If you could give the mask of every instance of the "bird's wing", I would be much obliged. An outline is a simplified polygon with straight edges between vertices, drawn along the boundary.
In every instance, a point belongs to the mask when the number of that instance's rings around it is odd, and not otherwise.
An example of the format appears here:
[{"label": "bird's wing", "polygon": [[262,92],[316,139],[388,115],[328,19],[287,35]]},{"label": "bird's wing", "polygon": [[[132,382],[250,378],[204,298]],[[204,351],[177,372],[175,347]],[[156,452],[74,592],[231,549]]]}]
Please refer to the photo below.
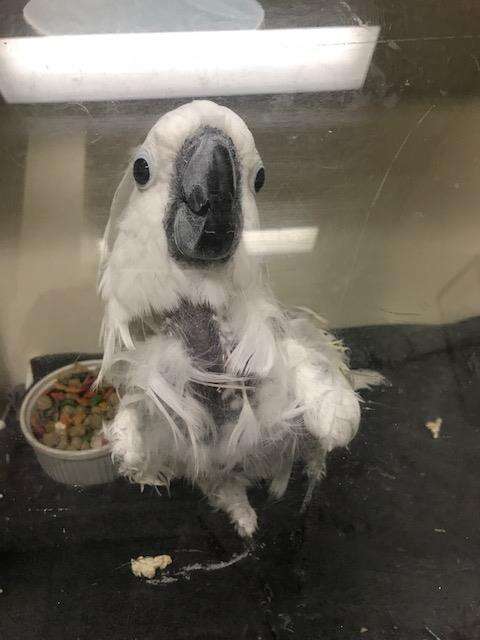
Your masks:
[{"label": "bird's wing", "polygon": [[127,477],[133,482],[143,485],[168,485],[174,474],[174,469],[170,469],[170,462],[165,452],[170,444],[168,437],[168,425],[162,425],[162,416],[155,416],[155,421],[146,409],[148,400],[145,396],[135,398],[124,397],[122,405],[113,420],[104,426],[104,432],[110,443],[113,458],[117,465],[119,472]]},{"label": "bird's wing", "polygon": [[303,407],[303,416],[305,428],[318,439],[324,450],[329,451],[336,447],[347,445],[357,432],[360,419],[359,399],[350,380],[350,373],[343,345],[324,329],[318,328],[304,318],[291,318],[288,322],[288,337],[281,343],[292,387],[299,406]]}]

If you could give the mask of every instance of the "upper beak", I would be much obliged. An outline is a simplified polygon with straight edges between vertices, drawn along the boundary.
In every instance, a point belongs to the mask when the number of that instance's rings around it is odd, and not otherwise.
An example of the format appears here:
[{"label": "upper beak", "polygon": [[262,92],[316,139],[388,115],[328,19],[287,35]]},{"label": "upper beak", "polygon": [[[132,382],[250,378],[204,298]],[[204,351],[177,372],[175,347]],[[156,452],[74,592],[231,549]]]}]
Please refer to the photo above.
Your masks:
[{"label": "upper beak", "polygon": [[181,181],[181,202],[176,212],[173,229],[175,244],[183,257],[191,260],[212,261],[224,260],[230,256],[235,249],[241,229],[241,216],[237,197],[236,170],[231,141],[219,131],[212,129],[207,129],[198,136],[184,170]]}]

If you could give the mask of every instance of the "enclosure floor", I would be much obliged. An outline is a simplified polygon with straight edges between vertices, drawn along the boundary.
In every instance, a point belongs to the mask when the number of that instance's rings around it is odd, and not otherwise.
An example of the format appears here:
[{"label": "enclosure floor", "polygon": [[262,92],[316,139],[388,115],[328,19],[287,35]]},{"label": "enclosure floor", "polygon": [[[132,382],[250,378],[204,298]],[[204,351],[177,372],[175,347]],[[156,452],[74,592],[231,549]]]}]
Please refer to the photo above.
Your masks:
[{"label": "enclosure floor", "polygon": [[[306,486],[299,470],[295,473],[285,498],[279,502],[269,501],[263,486],[250,494],[259,514],[260,531],[249,547],[236,537],[223,513],[213,512],[197,491],[177,483],[169,496],[119,481],[107,486],[84,489],[63,487],[48,480],[40,470],[30,450],[15,433],[13,423],[1,435],[0,446],[10,453],[10,464],[1,466],[1,488],[0,623],[2,640],[32,639],[114,640],[187,639],[229,640],[336,639],[474,640],[480,637],[478,557],[480,552],[479,395],[478,319],[449,328],[383,327],[346,331],[356,365],[375,364],[390,378],[391,386],[365,394],[362,428],[348,451],[335,452],[330,458],[327,478],[317,489],[306,515],[298,515]],[[170,553],[169,582],[149,583],[130,574],[129,561],[133,556]],[[424,426],[427,419],[443,418],[441,435],[436,441]]]}]

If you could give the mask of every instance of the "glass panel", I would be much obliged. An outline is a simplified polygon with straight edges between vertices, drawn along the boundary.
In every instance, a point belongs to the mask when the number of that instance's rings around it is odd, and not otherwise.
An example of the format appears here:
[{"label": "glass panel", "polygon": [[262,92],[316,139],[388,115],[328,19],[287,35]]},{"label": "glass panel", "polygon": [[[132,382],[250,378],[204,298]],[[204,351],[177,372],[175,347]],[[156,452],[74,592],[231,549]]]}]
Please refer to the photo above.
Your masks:
[{"label": "glass panel", "polygon": [[[474,639],[480,636],[475,552],[478,548],[478,453],[479,199],[479,10],[475,3],[356,1],[187,0],[177,1],[7,0],[0,7],[0,295],[0,597],[0,638],[183,638]],[[192,106],[157,125],[158,118],[200,97],[235,112],[246,125],[212,106]],[[102,249],[109,269],[101,297],[96,290]],[[105,348],[105,386],[91,389]],[[96,360],[80,370],[56,371],[77,361]],[[158,561],[130,565],[131,558],[165,556]]]}]

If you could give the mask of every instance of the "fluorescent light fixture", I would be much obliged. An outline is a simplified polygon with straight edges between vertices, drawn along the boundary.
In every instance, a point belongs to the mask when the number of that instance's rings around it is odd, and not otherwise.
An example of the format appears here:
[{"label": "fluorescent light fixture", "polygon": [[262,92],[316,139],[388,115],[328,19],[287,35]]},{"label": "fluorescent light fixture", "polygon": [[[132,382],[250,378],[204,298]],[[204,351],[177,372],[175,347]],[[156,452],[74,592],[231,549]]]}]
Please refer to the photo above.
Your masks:
[{"label": "fluorescent light fixture", "polygon": [[253,255],[265,255],[286,254],[307,253],[312,251],[315,245],[318,232],[318,227],[291,227],[289,228],[277,228],[245,231],[243,235],[243,241],[247,248],[247,252]]},{"label": "fluorescent light fixture", "polygon": [[360,88],[363,84],[378,37],[379,28],[375,26],[351,26],[301,29],[166,33],[109,34],[10,38],[0,40],[0,90],[6,102],[21,103],[137,99],[179,97],[347,90]]}]

